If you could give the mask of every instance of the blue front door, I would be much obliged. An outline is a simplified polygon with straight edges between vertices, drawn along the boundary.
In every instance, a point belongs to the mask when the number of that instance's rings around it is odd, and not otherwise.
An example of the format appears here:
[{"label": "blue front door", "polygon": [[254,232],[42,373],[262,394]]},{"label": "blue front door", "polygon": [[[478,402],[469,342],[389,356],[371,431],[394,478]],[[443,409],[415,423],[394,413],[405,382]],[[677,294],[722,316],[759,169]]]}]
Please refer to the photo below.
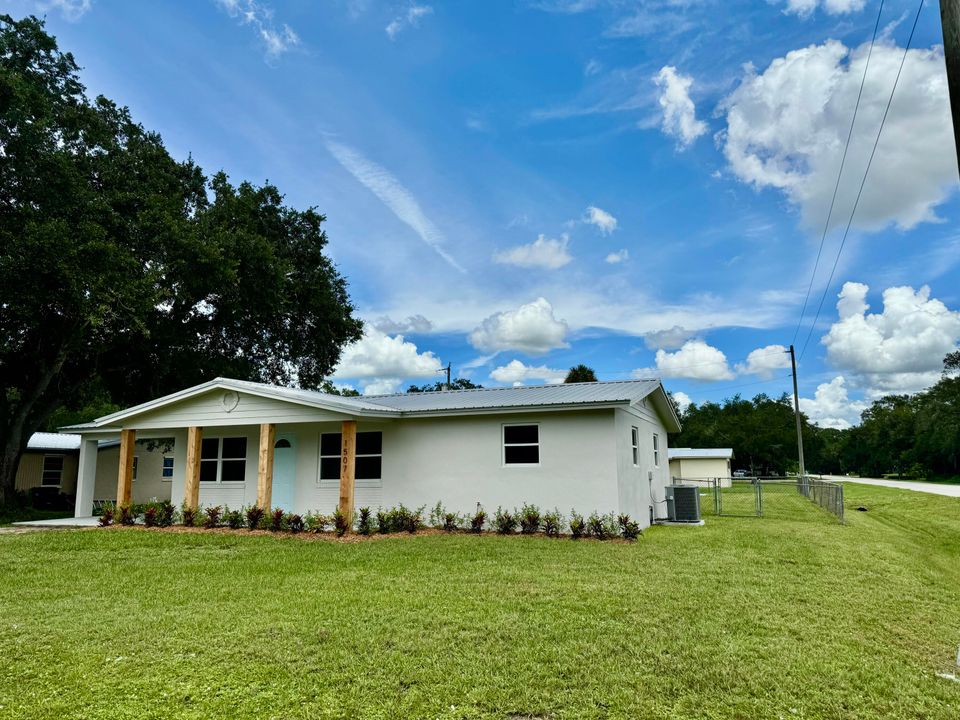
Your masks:
[{"label": "blue front door", "polygon": [[294,498],[294,488],[296,472],[296,450],[293,436],[279,435],[276,441],[274,451],[274,466],[273,475],[272,504],[289,512],[293,510]]}]

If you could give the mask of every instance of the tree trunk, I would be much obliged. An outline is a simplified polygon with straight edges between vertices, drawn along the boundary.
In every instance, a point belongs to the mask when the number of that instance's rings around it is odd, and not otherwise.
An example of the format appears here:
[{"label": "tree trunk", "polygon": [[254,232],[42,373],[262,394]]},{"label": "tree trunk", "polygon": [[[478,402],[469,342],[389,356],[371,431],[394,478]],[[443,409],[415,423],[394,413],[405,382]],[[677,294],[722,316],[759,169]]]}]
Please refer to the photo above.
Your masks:
[{"label": "tree trunk", "polygon": [[5,447],[0,458],[0,507],[10,506],[13,502],[15,495],[15,484],[16,476],[22,452],[15,448]]}]

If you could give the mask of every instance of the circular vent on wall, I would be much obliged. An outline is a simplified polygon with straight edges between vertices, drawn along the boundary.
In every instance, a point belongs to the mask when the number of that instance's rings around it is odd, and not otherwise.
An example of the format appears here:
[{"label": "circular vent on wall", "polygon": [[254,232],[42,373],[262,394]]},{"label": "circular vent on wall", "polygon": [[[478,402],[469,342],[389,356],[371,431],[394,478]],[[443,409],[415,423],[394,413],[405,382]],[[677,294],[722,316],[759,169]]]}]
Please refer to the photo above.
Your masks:
[{"label": "circular vent on wall", "polygon": [[225,391],[222,397],[222,405],[225,412],[230,412],[237,407],[240,397],[238,393],[234,391]]}]

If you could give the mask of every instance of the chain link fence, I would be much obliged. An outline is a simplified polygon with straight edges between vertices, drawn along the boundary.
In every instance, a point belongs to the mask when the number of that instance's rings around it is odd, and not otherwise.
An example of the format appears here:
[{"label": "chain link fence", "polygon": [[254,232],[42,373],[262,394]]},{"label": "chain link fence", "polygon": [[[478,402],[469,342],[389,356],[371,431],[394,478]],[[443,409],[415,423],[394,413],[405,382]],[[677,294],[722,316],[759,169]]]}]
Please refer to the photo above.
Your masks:
[{"label": "chain link fence", "polygon": [[842,523],[844,519],[844,503],[843,488],[841,484],[807,476],[803,477],[731,477],[709,478],[673,478],[673,482],[700,486],[701,515],[745,517],[765,517],[785,519],[809,519],[818,513],[817,508],[825,510]]}]

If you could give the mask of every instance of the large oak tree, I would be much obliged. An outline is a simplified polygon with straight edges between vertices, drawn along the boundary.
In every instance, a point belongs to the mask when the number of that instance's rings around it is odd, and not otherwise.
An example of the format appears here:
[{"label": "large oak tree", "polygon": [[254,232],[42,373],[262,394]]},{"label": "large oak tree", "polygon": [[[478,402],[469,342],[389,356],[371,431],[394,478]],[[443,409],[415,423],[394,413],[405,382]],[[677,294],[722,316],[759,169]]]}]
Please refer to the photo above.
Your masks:
[{"label": "large oak tree", "polygon": [[36,17],[17,21],[0,15],[0,383],[0,505],[10,500],[17,466],[30,434],[44,425],[57,408],[106,403],[131,404],[221,375],[317,388],[337,363],[342,345],[359,338],[363,327],[353,312],[345,281],[325,255],[324,217],[313,209],[299,211],[284,205],[281,193],[272,185],[231,184],[222,172],[208,179],[192,160],[176,161],[166,150],[159,135],[134,122],[128,110],[103,97],[87,98],[74,57],[61,51]]}]

